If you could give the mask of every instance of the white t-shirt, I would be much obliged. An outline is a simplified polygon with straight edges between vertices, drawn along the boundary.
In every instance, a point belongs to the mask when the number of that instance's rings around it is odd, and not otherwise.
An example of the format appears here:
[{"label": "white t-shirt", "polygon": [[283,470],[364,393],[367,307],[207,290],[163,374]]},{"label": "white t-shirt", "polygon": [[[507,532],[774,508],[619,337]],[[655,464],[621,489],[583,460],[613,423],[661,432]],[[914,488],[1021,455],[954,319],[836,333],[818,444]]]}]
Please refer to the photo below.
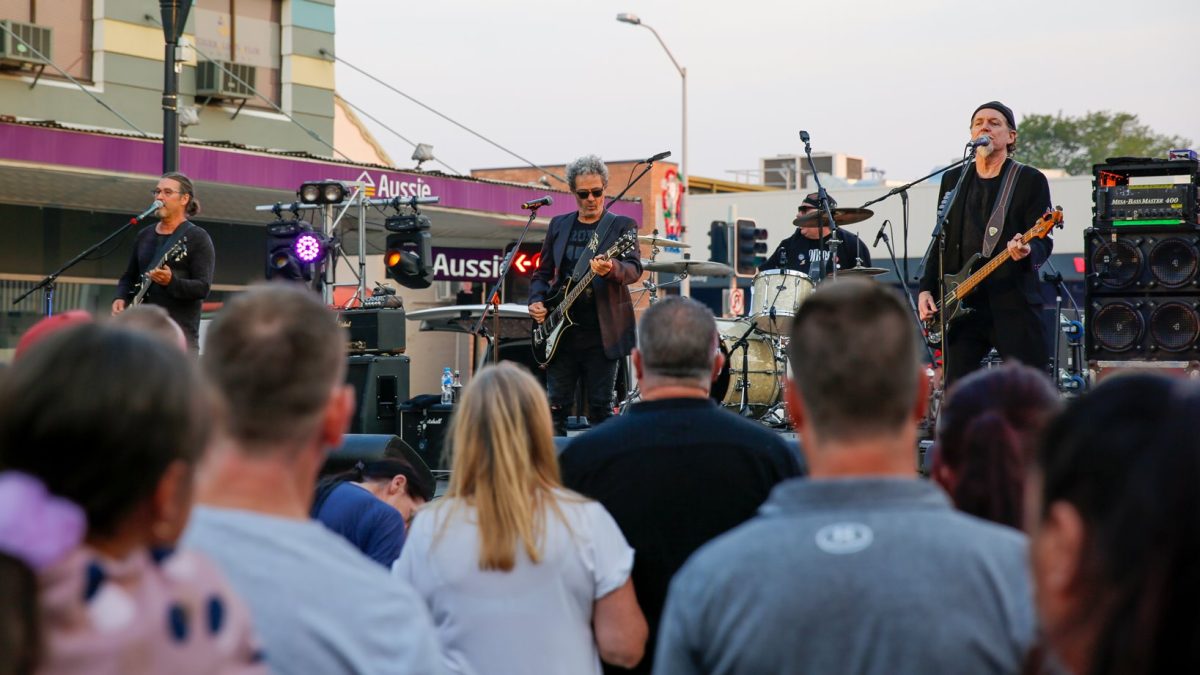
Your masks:
[{"label": "white t-shirt", "polygon": [[415,520],[399,560],[393,565],[393,573],[407,580],[424,599],[432,613],[448,670],[465,675],[489,675],[541,673],[600,674],[601,668],[591,624],[595,601],[625,585],[632,569],[633,552],[612,517],[601,505],[569,492],[556,491],[557,502],[570,528],[551,511],[547,512],[541,563],[533,565],[519,542],[514,568],[507,572],[479,569],[479,541],[475,509],[460,503],[449,523],[442,527],[451,509],[449,500],[421,512]]}]

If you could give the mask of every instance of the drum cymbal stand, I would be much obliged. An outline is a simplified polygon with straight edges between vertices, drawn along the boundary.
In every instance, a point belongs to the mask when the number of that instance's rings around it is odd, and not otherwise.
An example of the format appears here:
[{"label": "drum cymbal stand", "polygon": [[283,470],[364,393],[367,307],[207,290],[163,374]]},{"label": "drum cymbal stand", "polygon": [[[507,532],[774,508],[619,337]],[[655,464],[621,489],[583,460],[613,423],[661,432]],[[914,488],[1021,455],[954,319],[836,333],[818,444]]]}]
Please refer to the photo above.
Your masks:
[{"label": "drum cymbal stand", "polygon": [[748,396],[748,390],[750,386],[748,376],[748,355],[749,351],[748,336],[758,328],[751,321],[746,330],[730,347],[730,360],[735,352],[739,347],[742,351],[740,373],[736,385],[739,392],[739,414],[748,417],[752,415],[749,405]]}]

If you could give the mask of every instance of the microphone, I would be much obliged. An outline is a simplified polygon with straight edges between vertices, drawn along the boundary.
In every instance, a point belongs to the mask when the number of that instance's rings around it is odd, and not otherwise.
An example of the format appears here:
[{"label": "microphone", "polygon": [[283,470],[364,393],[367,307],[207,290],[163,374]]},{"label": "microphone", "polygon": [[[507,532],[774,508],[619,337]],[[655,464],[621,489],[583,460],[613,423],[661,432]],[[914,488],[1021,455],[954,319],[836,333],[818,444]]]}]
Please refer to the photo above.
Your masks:
[{"label": "microphone", "polygon": [[967,147],[974,148],[990,145],[991,141],[990,137],[986,135],[982,135],[972,140],[967,143]]},{"label": "microphone", "polygon": [[521,205],[521,209],[531,209],[535,210],[543,206],[553,205],[553,200],[551,196],[547,195],[540,198],[526,202]]},{"label": "microphone", "polygon": [[799,133],[800,139],[805,143],[809,143],[810,139],[810,136],[808,132],[802,129]]},{"label": "microphone", "polygon": [[149,208],[140,214],[131,219],[131,224],[135,224],[140,222],[151,215],[164,205],[161,200],[155,200]]},{"label": "microphone", "polygon": [[889,223],[886,220],[881,226],[876,236],[872,245],[872,248],[878,247],[879,243],[883,238],[885,234],[884,229]]},{"label": "microphone", "polygon": [[642,163],[652,163],[664,159],[672,155],[671,151],[665,151],[656,154],[647,159]]}]

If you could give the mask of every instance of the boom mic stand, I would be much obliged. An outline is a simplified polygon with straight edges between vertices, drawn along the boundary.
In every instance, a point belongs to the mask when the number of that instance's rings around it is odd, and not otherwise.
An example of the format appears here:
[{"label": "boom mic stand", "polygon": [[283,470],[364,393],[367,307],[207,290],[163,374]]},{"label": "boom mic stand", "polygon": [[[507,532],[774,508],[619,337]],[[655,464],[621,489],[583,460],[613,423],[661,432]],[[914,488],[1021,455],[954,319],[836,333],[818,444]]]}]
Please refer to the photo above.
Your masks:
[{"label": "boom mic stand", "polygon": [[[469,333],[487,340],[491,349],[493,366],[499,363],[499,342],[500,332],[499,328],[501,291],[512,263],[523,242],[540,207],[553,202],[539,203],[535,202],[528,206],[530,212],[529,217],[514,246],[505,257],[498,272],[497,280],[486,299],[480,317]],[[484,326],[490,311],[493,321],[492,331],[490,337]]]},{"label": "boom mic stand", "polygon": [[[810,134],[802,129],[799,133],[801,139],[804,143],[807,160],[817,188],[820,207],[828,219],[830,230],[830,238],[828,242],[829,254],[829,260],[832,264],[832,279],[836,280],[838,267],[837,250],[841,242],[838,238],[838,228],[832,214],[828,196],[820,181],[818,173],[811,155]],[[824,272],[824,264],[821,271]],[[818,235],[821,229],[818,228]]]},{"label": "boom mic stand", "polygon": [[132,226],[141,222],[145,217],[133,217],[106,237],[78,254],[58,269],[48,275],[27,291],[14,300],[13,305],[16,305],[37,290],[43,289],[43,301],[42,305],[44,316],[48,317],[53,315],[53,303],[56,280],[63,273],[128,230]]}]

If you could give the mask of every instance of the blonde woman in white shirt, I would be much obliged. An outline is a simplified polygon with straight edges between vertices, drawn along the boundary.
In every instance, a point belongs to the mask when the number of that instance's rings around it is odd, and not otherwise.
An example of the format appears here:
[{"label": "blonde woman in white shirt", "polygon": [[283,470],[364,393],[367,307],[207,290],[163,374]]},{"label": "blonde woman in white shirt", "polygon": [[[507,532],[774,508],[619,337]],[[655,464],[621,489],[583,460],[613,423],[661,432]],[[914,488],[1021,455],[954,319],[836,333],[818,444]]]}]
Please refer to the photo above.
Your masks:
[{"label": "blonde woman in white shirt", "polygon": [[458,674],[601,673],[600,660],[623,667],[634,667],[643,656],[648,626],[637,603],[630,575],[634,555],[611,516],[599,504],[561,487],[548,403],[538,382],[521,367],[504,363],[480,371],[465,390],[451,426],[452,477],[446,497],[425,508],[415,519],[407,543],[392,572],[408,581],[425,600],[434,618],[448,669]]}]

